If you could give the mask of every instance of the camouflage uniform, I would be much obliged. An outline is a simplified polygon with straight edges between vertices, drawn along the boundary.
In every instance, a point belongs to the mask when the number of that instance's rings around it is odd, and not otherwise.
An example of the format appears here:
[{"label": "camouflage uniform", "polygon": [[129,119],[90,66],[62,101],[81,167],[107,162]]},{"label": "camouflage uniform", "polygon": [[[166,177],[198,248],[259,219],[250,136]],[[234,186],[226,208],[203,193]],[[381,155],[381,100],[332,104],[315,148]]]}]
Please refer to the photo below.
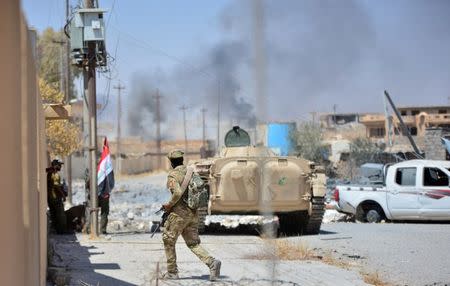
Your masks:
[{"label": "camouflage uniform", "polygon": [[100,225],[100,230],[102,234],[107,234],[107,227],[109,211],[109,193],[108,196],[100,195],[98,197],[98,206],[99,206],[101,210]]},{"label": "camouflage uniform", "polygon": [[167,186],[172,195],[171,199],[168,203],[172,208],[167,220],[164,225],[164,230],[162,235],[167,261],[167,271],[174,274],[178,273],[178,270],[176,262],[176,256],[175,245],[179,235],[181,235],[189,249],[204,263],[210,268],[215,260],[204,248],[200,246],[200,240],[198,232],[198,227],[199,219],[197,211],[189,208],[181,196],[186,196],[188,192],[183,192],[181,186],[187,171],[186,166],[177,166],[176,168],[170,171],[168,175]]},{"label": "camouflage uniform", "polygon": [[64,196],[62,188],[63,188],[60,176],[56,167],[60,163],[55,160],[52,163],[52,167],[47,170],[47,190],[48,208],[49,206],[51,220],[56,232],[60,234],[66,232],[66,219],[63,202]]},{"label": "camouflage uniform", "polygon": [[[103,234],[107,234],[108,214],[109,216],[110,208],[109,204],[110,198],[109,192],[106,194],[99,194],[98,199],[98,206],[101,212],[100,215],[100,232]],[[90,180],[88,171],[85,175],[85,188],[87,200],[87,205],[90,206]],[[90,234],[91,219],[91,215],[89,209],[90,208],[86,208],[85,217],[86,215],[86,220],[85,229],[86,233]]]}]

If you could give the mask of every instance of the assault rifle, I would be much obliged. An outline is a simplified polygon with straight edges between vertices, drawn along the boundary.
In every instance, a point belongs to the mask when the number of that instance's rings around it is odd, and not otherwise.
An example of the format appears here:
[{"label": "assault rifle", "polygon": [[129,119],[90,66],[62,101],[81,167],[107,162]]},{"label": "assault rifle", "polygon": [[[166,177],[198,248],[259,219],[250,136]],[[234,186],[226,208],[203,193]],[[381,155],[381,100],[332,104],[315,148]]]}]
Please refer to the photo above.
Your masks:
[{"label": "assault rifle", "polygon": [[162,207],[157,211],[156,210],[155,214],[160,214],[158,213],[163,212],[161,219],[158,225],[152,233],[151,236],[152,239],[154,235],[158,230],[159,230],[161,226],[163,226],[167,219],[169,215],[169,212],[164,211],[164,208]]}]

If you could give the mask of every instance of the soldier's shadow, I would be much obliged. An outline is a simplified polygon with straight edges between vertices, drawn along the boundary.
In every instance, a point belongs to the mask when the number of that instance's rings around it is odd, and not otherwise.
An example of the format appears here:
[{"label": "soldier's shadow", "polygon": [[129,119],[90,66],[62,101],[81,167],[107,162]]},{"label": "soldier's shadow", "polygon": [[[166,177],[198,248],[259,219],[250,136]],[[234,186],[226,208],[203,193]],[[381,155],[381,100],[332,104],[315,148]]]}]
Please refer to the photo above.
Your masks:
[{"label": "soldier's shadow", "polygon": [[[179,280],[204,280],[209,281],[209,275],[202,275],[200,276],[190,276],[180,277]],[[229,276],[224,275],[220,275],[218,279],[217,278],[217,282],[220,282],[221,280],[225,280],[229,278]],[[210,281],[213,282],[215,281]]]},{"label": "soldier's shadow", "polygon": [[[121,268],[119,264],[114,262],[104,263],[93,263],[91,257],[99,255],[104,255],[104,251],[99,251],[96,246],[82,246],[78,237],[74,234],[60,235],[49,235],[49,241],[53,254],[50,258],[49,269],[54,269],[58,271],[63,270],[63,275],[70,277],[70,285],[82,285],[127,286],[135,286],[137,285],[97,272],[100,270],[120,270]],[[48,280],[52,281],[57,273],[50,273],[50,270]]]}]

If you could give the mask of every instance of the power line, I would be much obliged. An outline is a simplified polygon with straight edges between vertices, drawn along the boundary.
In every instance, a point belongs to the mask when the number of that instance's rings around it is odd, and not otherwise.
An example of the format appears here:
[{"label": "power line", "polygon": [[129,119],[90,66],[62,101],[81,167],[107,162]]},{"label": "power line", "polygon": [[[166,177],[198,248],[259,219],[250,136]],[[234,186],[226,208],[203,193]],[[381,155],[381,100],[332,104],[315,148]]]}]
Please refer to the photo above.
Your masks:
[{"label": "power line", "polygon": [[205,147],[206,143],[206,128],[205,119],[205,115],[207,111],[207,109],[203,107],[201,110],[202,114],[202,146]]}]

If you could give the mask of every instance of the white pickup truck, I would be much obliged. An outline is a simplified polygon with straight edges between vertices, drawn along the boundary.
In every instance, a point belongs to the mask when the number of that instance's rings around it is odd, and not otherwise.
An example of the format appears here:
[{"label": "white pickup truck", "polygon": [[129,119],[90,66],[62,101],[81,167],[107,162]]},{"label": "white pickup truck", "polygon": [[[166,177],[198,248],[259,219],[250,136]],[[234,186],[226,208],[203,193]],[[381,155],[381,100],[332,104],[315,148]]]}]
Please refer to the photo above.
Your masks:
[{"label": "white pickup truck", "polygon": [[395,164],[385,167],[384,174],[384,186],[363,187],[347,185],[336,186],[334,193],[337,210],[344,213],[354,214],[357,220],[364,222],[379,222],[384,219],[391,220],[450,220],[450,189],[449,185],[450,177],[450,161],[418,160],[411,160]]}]

